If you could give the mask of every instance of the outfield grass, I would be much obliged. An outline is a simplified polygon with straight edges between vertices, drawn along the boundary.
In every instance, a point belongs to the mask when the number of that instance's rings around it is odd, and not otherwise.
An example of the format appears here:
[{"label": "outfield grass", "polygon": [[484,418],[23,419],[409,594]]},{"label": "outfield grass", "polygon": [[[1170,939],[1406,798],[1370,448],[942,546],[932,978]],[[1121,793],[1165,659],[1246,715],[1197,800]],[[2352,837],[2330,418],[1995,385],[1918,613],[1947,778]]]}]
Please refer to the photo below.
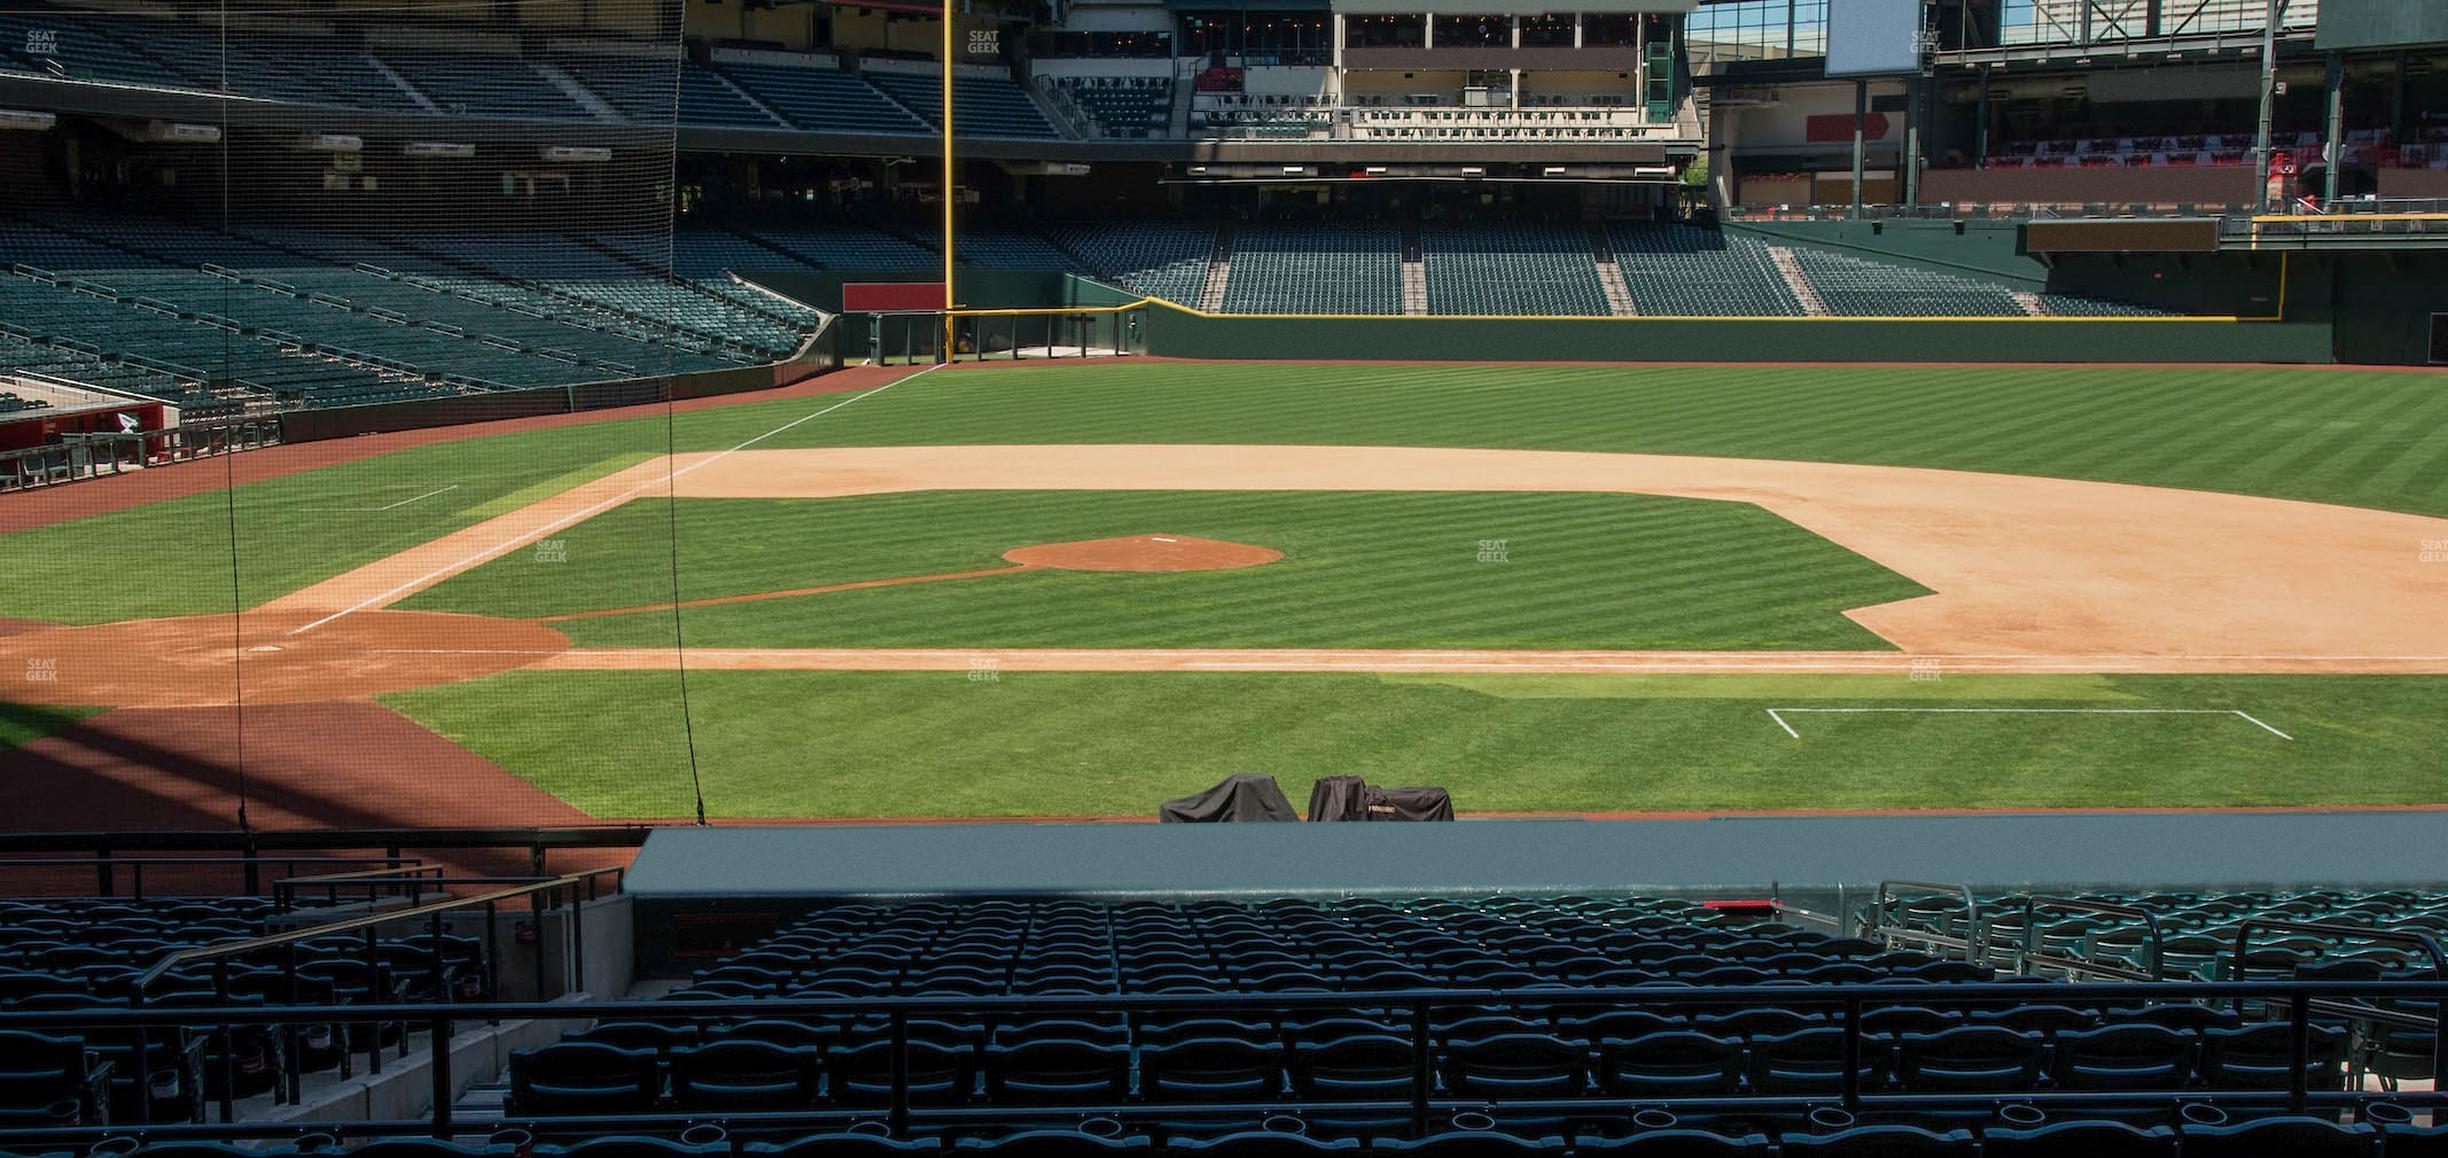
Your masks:
[{"label": "outfield grass", "polygon": [[779,434],[764,446],[1008,443],[1227,443],[1455,446],[1706,455],[1934,467],[2220,490],[2448,515],[2448,376],[2288,368],[1553,366],[1286,364],[1258,363],[1136,364],[1124,361],[939,372]]},{"label": "outfield grass", "polygon": [[[1332,675],[1019,673],[984,682],[962,673],[695,672],[688,679],[697,755],[711,814],[746,817],[1151,815],[1156,802],[1244,770],[1276,774],[1296,800],[1316,775],[1360,774],[1377,783],[1445,785],[1465,811],[1721,810],[1807,808],[1916,809],[2105,806],[2397,805],[2448,801],[2438,768],[2448,729],[2438,710],[2448,679],[2391,677],[1950,677],[1929,685],[1890,676],[1544,677],[1489,695],[1490,677],[1387,678]],[[599,817],[689,816],[688,760],[678,728],[606,727],[603,722],[673,715],[670,673],[520,673],[386,697],[390,704]],[[1765,715],[1772,705],[1938,704],[1951,706],[2243,708],[2295,738],[2286,742],[2234,716],[2048,715],[1809,716],[1791,739]]]},{"label": "outfield grass", "polygon": [[[2448,389],[2440,376],[2351,370],[2046,367],[1609,367],[1184,364],[1121,362],[931,372],[779,433],[759,446],[1132,442],[1299,443],[1501,447],[1713,455],[1940,467],[2211,489],[2448,516]],[[243,600],[266,599],[497,513],[504,498],[601,474],[674,444],[683,450],[725,449],[844,400],[831,397],[760,402],[652,419],[632,419],[435,445],[236,488]],[[229,509],[214,493],[0,538],[1,615],[83,622],[229,609]],[[460,489],[386,512],[330,510],[372,507],[446,484]]]},{"label": "outfield grass", "polygon": [[[924,492],[826,500],[684,500],[676,514],[693,549],[682,554],[680,591],[694,600],[876,579],[965,572],[1009,565],[1000,553],[1022,545],[1172,532],[1280,549],[1286,558],[1257,568],[1171,574],[1119,574],[1053,570],[689,608],[682,620],[691,645],[735,647],[1427,647],[1693,649],[1885,649],[1885,641],[1841,615],[1842,610],[1928,594],[1926,589],[1752,504],[1617,494],[1057,491],[1053,492]],[[519,618],[653,604],[671,598],[664,504],[624,506],[564,531],[568,562],[550,565],[513,553],[420,594],[405,606]],[[557,623],[580,646],[657,646],[672,639],[670,609]]]}]

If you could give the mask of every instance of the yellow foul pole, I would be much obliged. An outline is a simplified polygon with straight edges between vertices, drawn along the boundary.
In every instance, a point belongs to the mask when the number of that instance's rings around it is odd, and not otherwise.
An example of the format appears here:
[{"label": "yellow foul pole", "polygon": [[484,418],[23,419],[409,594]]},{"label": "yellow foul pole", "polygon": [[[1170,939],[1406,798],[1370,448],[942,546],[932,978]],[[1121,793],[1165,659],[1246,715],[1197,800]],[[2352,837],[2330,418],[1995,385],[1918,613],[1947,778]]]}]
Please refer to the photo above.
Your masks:
[{"label": "yellow foul pole", "polygon": [[943,347],[945,362],[954,360],[955,323],[951,312],[956,304],[954,285],[955,251],[955,182],[953,69],[954,65],[954,0],[943,0],[941,40],[941,149],[942,157],[940,191],[942,214],[942,269],[944,318]]}]

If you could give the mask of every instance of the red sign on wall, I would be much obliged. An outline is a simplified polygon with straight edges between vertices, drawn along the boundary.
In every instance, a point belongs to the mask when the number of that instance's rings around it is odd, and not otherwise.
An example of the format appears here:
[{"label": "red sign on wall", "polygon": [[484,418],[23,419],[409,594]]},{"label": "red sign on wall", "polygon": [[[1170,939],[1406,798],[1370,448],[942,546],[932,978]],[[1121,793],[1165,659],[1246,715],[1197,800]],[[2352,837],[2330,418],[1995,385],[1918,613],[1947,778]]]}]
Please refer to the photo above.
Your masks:
[{"label": "red sign on wall", "polygon": [[[1850,143],[1855,119],[1851,113],[1808,116],[1806,124],[1806,140],[1812,143]],[[1864,139],[1879,140],[1887,136],[1891,126],[1886,114],[1873,112],[1863,119]]]},{"label": "red sign on wall", "polygon": [[894,282],[890,283],[844,283],[842,290],[842,311],[848,313],[942,310],[945,303],[944,283],[939,282]]}]

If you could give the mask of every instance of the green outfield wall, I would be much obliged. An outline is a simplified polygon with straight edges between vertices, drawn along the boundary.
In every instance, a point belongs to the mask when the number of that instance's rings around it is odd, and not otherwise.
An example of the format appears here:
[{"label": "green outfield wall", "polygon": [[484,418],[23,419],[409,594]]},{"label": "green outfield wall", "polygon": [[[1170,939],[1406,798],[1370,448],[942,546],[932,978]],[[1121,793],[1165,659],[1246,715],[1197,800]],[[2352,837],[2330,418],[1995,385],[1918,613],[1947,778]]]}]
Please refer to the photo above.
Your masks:
[{"label": "green outfield wall", "polygon": [[1206,316],[1162,308],[1149,311],[1149,353],[1196,359],[1315,359],[1520,361],[1791,362],[2233,362],[2312,363],[2332,361],[2328,324],[2245,321],[1913,320],[1821,319],[1699,320],[1536,318],[1320,318],[1265,316]]}]

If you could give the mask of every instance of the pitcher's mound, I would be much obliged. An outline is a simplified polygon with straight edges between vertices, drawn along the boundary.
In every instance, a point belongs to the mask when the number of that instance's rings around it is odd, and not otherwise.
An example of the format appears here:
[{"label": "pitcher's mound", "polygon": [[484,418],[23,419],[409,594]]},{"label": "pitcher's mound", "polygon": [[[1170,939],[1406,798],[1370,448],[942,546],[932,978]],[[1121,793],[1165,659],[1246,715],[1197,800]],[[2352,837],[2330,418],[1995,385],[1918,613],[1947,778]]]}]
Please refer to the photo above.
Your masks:
[{"label": "pitcher's mound", "polygon": [[1152,534],[1117,538],[1034,545],[1012,549],[1002,555],[1006,560],[1027,566],[1103,572],[1180,572],[1244,568],[1281,560],[1281,550],[1189,536]]}]

